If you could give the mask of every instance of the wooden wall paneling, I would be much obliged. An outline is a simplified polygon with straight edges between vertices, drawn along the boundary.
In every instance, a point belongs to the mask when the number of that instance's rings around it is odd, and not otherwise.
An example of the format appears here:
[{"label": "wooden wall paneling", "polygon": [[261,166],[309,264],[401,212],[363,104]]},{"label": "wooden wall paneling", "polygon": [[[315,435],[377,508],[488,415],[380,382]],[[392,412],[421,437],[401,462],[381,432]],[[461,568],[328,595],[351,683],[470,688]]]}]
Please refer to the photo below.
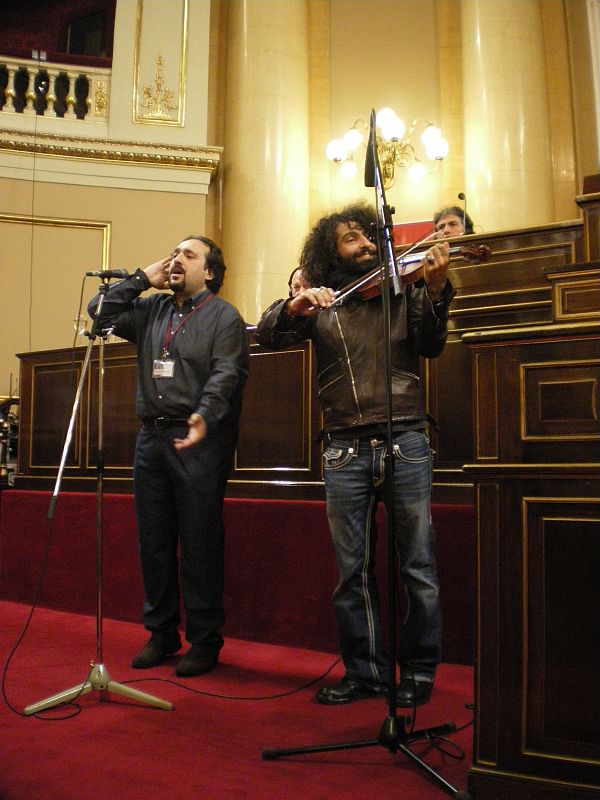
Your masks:
[{"label": "wooden wall paneling", "polygon": [[[47,476],[49,469],[60,463],[67,431],[83,361],[80,353],[70,360],[69,353],[50,351],[46,353],[31,354],[27,357],[19,356],[22,360],[18,459],[17,474],[29,474],[33,476]],[[85,459],[83,431],[86,425],[86,415],[85,402],[81,402],[78,407],[74,422],[71,444],[65,466],[65,473],[78,474]]]},{"label": "wooden wall paneling", "polygon": [[[584,232],[583,241],[583,250],[581,260],[590,261],[596,261],[600,260],[600,193],[591,191],[583,195],[577,197],[576,202],[583,212],[583,228]],[[584,180],[584,192],[586,191],[585,182]],[[597,190],[597,180],[595,186]]]},{"label": "wooden wall paneling", "polygon": [[[112,343],[104,347],[103,428],[104,476],[109,479],[121,475],[127,479],[131,479],[133,455],[137,433],[140,424],[135,414],[136,371],[137,361],[132,346],[117,346]],[[98,349],[97,347],[91,364],[87,395],[89,423],[87,433],[87,446],[88,460],[86,467],[95,473],[97,466],[98,432],[98,389],[99,366]]]},{"label": "wooden wall paneling", "polygon": [[580,223],[574,222],[545,227],[461,237],[461,241],[474,246],[485,244],[490,247],[492,254],[489,260],[481,264],[457,259],[452,262],[450,276],[457,293],[451,308],[449,330],[458,336],[465,333],[518,325],[530,325],[552,321],[552,296],[546,273],[551,271],[560,272],[570,265],[583,260],[582,228]]},{"label": "wooden wall paneling", "polygon": [[273,351],[261,347],[251,338],[250,372],[245,391],[238,446],[228,488],[229,496],[272,497],[286,497],[292,495],[300,499],[322,499],[324,495],[321,466],[322,447],[318,438],[322,425],[322,416],[317,397],[315,366],[312,345],[309,341],[278,351]]},{"label": "wooden wall paneling", "polygon": [[[473,481],[463,470],[463,465],[471,461],[474,445],[472,400],[475,389],[469,352],[462,335],[484,336],[487,331],[527,329],[541,325],[557,325],[554,296],[563,298],[563,314],[577,325],[586,306],[586,294],[594,279],[581,264],[575,269],[573,263],[582,257],[584,233],[580,220],[544,227],[463,237],[468,245],[488,244],[493,252],[490,261],[481,265],[454,259],[449,272],[457,294],[450,311],[448,343],[442,357],[422,364],[428,409],[439,425],[439,431],[432,430],[432,445],[435,452],[433,494],[434,502],[473,504]],[[317,396],[314,359],[309,342],[277,353],[259,348],[251,334],[251,370],[244,398],[238,450],[228,487],[229,496],[324,498],[321,469],[321,446],[317,439],[321,426],[321,414]],[[105,347],[105,408],[105,474],[107,491],[132,491],[132,452],[138,425],[134,412],[135,358],[131,344],[113,342]],[[56,416],[67,413],[68,401],[61,387],[47,403],[40,391],[34,429],[27,397],[21,411],[19,468],[14,483],[19,488],[51,488],[60,446]],[[95,475],[96,399],[97,384],[93,369],[86,402],[80,412],[81,462],[67,470],[65,488],[92,490]],[[53,362],[69,363],[70,350],[21,355],[23,393],[30,391],[30,371]],[[514,403],[519,391],[514,372],[508,371],[498,386],[498,404]],[[513,458],[519,457],[523,438],[510,436],[498,447],[513,448]],[[53,409],[51,430],[44,432],[39,417],[49,408]],[[22,455],[34,447],[37,461],[30,464]],[[76,360],[81,363],[83,348],[76,348]],[[538,445],[527,441],[528,449]]]},{"label": "wooden wall paneling", "polygon": [[600,319],[600,269],[597,264],[590,263],[585,265],[578,264],[559,272],[550,271],[545,274],[552,287],[553,299],[554,322],[558,323],[586,319]]},{"label": "wooden wall paneling", "polygon": [[[476,521],[477,530],[476,625],[477,632],[476,663],[480,666],[475,675],[475,712],[478,735],[474,743],[474,759],[479,763],[494,766],[498,760],[498,737],[500,713],[502,704],[500,689],[500,674],[497,668],[502,645],[500,627],[501,612],[500,605],[500,577],[498,572],[500,539],[499,485],[492,481],[482,482],[476,486],[476,506],[482,510]],[[481,614],[481,609],[485,609],[485,615]]]},{"label": "wooden wall paneling", "polygon": [[[477,705],[473,767],[469,773],[469,789],[477,800],[495,800],[517,796],[522,800],[580,800],[593,796],[600,781],[600,695],[597,690],[597,670],[600,654],[600,499],[598,406],[600,377],[600,337],[597,324],[584,316],[582,321],[471,333],[463,337],[472,354],[476,389],[474,417],[475,461],[463,467],[474,480],[478,537],[477,650],[476,679]],[[497,459],[492,459],[495,429],[498,435]]]},{"label": "wooden wall paneling", "polygon": [[[497,357],[495,352],[491,351],[478,352],[474,361],[474,383],[473,406],[476,448],[476,459],[495,462],[499,457],[498,408],[499,403],[498,392]],[[485,397],[485,403],[480,399]]]},{"label": "wooden wall paneling", "polygon": [[600,776],[600,695],[597,691],[597,666],[600,653],[600,610],[597,568],[600,561],[600,482],[597,470],[588,469],[575,476],[562,469],[549,467],[538,477],[519,467],[490,466],[477,476],[478,556],[476,699],[476,719],[473,762],[469,775],[469,790],[477,800],[499,800],[510,797],[522,800],[581,800],[596,797]]},{"label": "wooden wall paneling", "polygon": [[[262,349],[251,339],[250,376],[245,391],[238,447],[228,487],[229,496],[320,499],[324,497],[321,468],[321,445],[318,436],[322,423],[315,385],[315,367],[310,341],[278,352]],[[15,481],[15,488],[51,489],[54,485],[79,372],[71,376],[71,351],[65,349],[20,355],[22,399],[19,438],[19,464]],[[103,419],[104,487],[107,492],[129,492],[133,491],[132,468],[135,441],[140,424],[135,414],[136,355],[134,346],[127,343],[112,343],[104,346],[104,415]],[[93,491],[97,474],[98,417],[98,347],[94,345],[89,371],[81,398],[71,455],[64,473],[64,490]],[[75,348],[75,370],[81,370],[85,348]]]},{"label": "wooden wall paneling", "polygon": [[[597,672],[600,655],[600,627],[597,613],[586,610],[589,602],[596,609],[600,608],[600,582],[597,575],[600,562],[600,500],[580,497],[545,497],[525,496],[522,503],[524,533],[523,570],[525,606],[523,612],[526,631],[524,641],[525,687],[523,749],[526,754],[548,754],[575,762],[588,760],[599,763],[600,731],[600,692],[590,692],[589,676]],[[569,687],[569,704],[555,702],[565,691],[565,686]]]},{"label": "wooden wall paneling", "polygon": [[[450,310],[448,343],[442,356],[423,365],[426,381],[429,411],[439,424],[439,432],[432,431],[432,443],[436,453],[433,495],[438,502],[473,503],[473,483],[463,471],[462,466],[472,459],[474,443],[472,402],[476,389],[469,351],[462,339],[463,334],[479,334],[491,330],[533,326],[553,323],[552,285],[547,276],[548,271],[561,276],[583,257],[583,229],[580,220],[545,227],[471,235],[452,242],[474,247],[485,244],[493,251],[489,261],[479,264],[456,257],[451,260],[450,278],[457,292]],[[493,435],[488,423],[488,434]]]},{"label": "wooden wall paneling", "polygon": [[473,440],[471,426],[471,374],[468,351],[460,340],[450,338],[441,357],[422,361],[422,372],[426,389],[426,402],[429,413],[438,426],[430,428],[431,444],[434,456],[433,494],[437,502],[473,504],[472,483],[464,474],[461,466],[472,457]]}]

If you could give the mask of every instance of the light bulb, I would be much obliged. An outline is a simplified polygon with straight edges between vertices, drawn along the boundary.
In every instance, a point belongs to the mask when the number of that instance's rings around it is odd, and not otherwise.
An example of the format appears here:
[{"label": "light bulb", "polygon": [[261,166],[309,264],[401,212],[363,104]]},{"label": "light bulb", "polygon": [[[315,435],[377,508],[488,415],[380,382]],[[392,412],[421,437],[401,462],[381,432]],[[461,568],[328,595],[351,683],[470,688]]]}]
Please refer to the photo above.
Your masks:
[{"label": "light bulb", "polygon": [[363,135],[357,128],[353,127],[344,133],[343,140],[348,152],[353,152],[359,147],[363,140]]},{"label": "light bulb", "polygon": [[340,172],[343,178],[347,179],[351,179],[357,174],[358,168],[356,164],[351,158],[342,162],[340,166]]},{"label": "light bulb", "polygon": [[397,118],[396,114],[392,109],[388,107],[383,107],[376,115],[376,125],[381,128],[382,128],[392,123]]},{"label": "light bulb", "polygon": [[408,169],[408,173],[409,177],[412,181],[416,183],[421,181],[426,174],[426,170],[424,165],[420,162],[416,162]]},{"label": "light bulb", "polygon": [[330,161],[339,162],[343,161],[347,157],[348,151],[346,146],[343,140],[338,138],[330,141],[326,148],[326,156]]},{"label": "light bulb", "polygon": [[426,147],[432,146],[435,142],[441,138],[441,129],[431,124],[428,124],[425,129],[421,137],[422,141]]},{"label": "light bulb", "polygon": [[387,140],[402,140],[406,129],[404,122],[400,118],[396,117],[381,128],[382,137]]},{"label": "light bulb", "polygon": [[435,147],[432,148],[432,157],[437,160],[443,160],[448,154],[449,150],[449,146],[448,142],[444,138],[440,137],[435,144]]}]

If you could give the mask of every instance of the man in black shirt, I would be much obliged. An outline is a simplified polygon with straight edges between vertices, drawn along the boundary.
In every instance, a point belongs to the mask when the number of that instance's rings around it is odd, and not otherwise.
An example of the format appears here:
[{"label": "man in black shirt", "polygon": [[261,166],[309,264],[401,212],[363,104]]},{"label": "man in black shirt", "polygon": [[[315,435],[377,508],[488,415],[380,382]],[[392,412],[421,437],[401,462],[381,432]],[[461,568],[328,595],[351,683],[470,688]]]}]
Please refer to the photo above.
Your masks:
[{"label": "man in black shirt", "polygon": [[[191,646],[175,667],[177,675],[188,676],[204,673],[215,667],[223,641],[220,630],[225,619],[222,602],[224,562],[223,500],[236,443],[243,388],[248,372],[248,345],[245,325],[237,310],[217,296],[226,269],[221,249],[207,237],[189,236],[175,248],[171,256],[136,272],[108,289],[97,324],[103,329],[111,327],[116,335],[138,345],[136,412],[143,424],[137,438],[134,463],[134,487],[145,595],[143,623],[151,635],[143,649],[131,660],[134,668],[156,667],[182,647],[179,631],[180,581],[185,611],[185,635]],[[141,299],[140,294],[150,288],[172,290],[172,294],[157,292]],[[96,313],[97,297],[89,305],[90,315]]]}]

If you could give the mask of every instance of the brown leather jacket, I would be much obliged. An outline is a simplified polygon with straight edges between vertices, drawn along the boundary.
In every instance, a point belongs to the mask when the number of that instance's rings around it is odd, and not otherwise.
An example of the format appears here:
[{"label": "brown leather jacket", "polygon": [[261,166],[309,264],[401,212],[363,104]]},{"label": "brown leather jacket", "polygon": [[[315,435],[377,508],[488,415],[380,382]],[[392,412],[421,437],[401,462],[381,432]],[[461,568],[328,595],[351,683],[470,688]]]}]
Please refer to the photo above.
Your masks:
[{"label": "brown leather jacket", "polygon": [[[365,300],[355,296],[342,305],[321,311],[316,317],[288,316],[285,312],[286,300],[277,301],[265,311],[257,327],[257,339],[262,346],[278,350],[309,338],[314,342],[317,356],[319,397],[324,415],[324,430],[329,433],[365,425],[384,424],[387,419],[387,409],[383,361],[382,297]],[[415,422],[427,419],[419,374],[419,357],[434,358],[442,354],[447,336],[448,307],[455,291],[447,280],[442,300],[433,306],[424,288],[411,285],[405,287],[405,294],[391,298],[391,372],[393,421]]]}]

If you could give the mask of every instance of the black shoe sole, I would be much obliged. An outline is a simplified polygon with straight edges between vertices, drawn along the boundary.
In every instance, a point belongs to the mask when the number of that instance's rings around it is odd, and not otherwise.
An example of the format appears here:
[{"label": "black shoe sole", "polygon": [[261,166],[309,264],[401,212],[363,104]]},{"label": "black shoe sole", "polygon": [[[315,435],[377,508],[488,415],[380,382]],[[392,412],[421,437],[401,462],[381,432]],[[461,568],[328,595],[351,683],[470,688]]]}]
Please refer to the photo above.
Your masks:
[{"label": "black shoe sole", "polygon": [[421,693],[417,689],[416,699],[402,698],[396,698],[396,704],[398,708],[410,708],[427,704],[431,700],[432,688]]}]

